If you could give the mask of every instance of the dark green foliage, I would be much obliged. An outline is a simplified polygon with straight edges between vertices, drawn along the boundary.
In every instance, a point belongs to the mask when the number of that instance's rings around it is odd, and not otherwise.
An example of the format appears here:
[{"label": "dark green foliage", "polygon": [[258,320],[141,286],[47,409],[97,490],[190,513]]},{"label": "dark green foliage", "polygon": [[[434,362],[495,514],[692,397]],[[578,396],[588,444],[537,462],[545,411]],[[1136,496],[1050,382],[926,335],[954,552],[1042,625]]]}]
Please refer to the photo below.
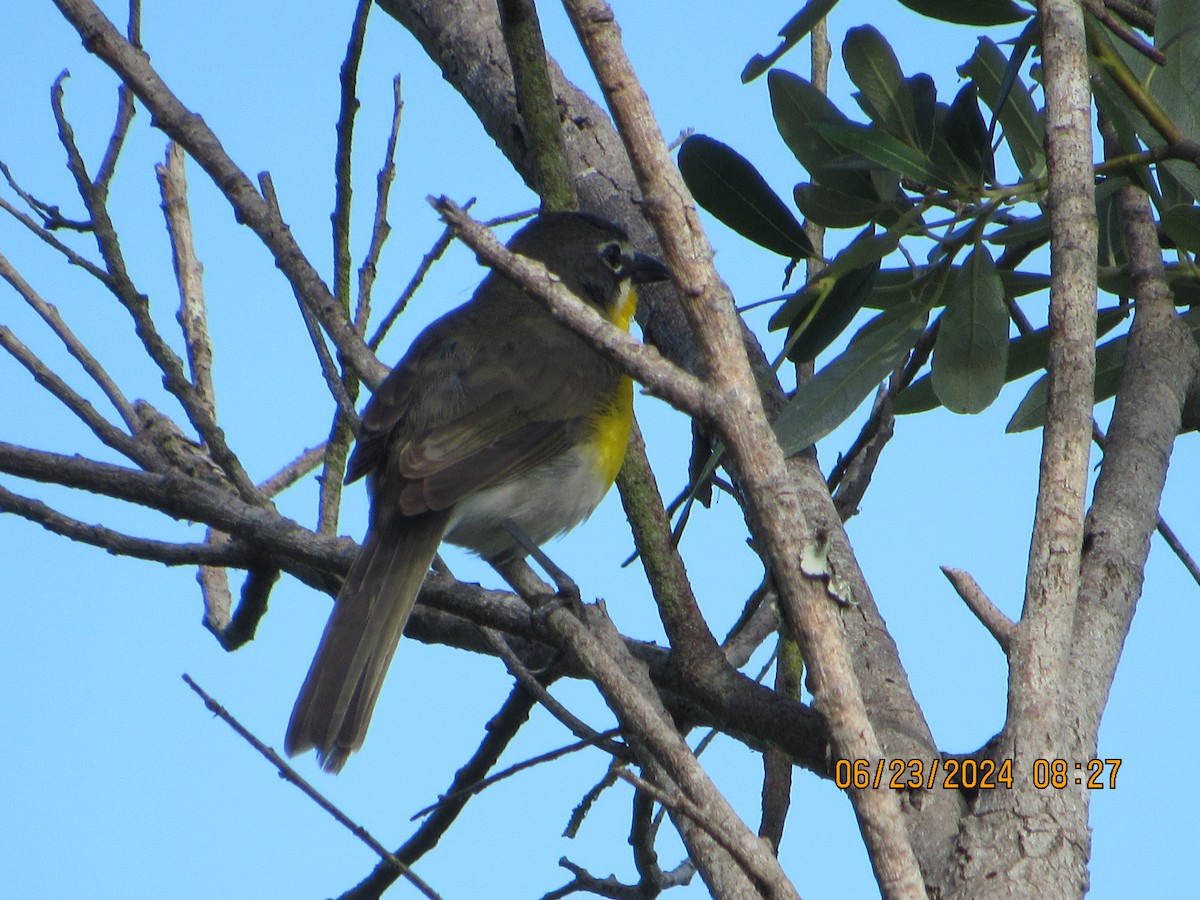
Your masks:
[{"label": "dark green foliage", "polygon": [[[772,330],[787,329],[782,357],[801,364],[816,360],[868,309],[883,310],[799,390],[775,426],[787,452],[798,452],[833,429],[913,352],[931,314],[944,307],[922,347],[932,346],[930,369],[894,398],[897,412],[914,413],[942,406],[959,413],[977,413],[994,402],[1005,384],[1045,368],[1049,336],[1045,328],[1010,338],[1010,321],[1028,320],[1018,304],[1044,304],[1050,277],[1043,269],[1051,229],[1041,206],[1046,188],[1045,119],[1036,85],[1039,32],[1032,19],[1013,34],[982,37],[957,73],[965,80],[950,103],[939,102],[936,85],[927,74],[906,75],[885,35],[868,24],[848,30],[840,51],[857,108],[841,109],[803,77],[773,68],[766,79],[776,128],[801,167],[791,196],[807,220],[830,229],[863,228],[823,270],[783,301],[769,322]],[[1124,154],[1135,155],[1173,140],[1200,142],[1200,25],[1193,0],[1161,0],[1153,42],[1167,62],[1162,69],[1089,18],[1089,47],[1096,60],[1096,103],[1112,123]],[[1097,170],[1096,209],[1099,222],[1099,287],[1121,299],[1097,318],[1097,340],[1127,319],[1132,285],[1116,204],[1120,188],[1132,181],[1149,191],[1159,212],[1161,245],[1200,255],[1200,166],[1179,158],[1158,162],[1148,159]],[[751,240],[792,259],[811,254],[797,218],[747,161],[712,138],[692,138],[679,154],[686,181],[701,205]],[[978,26],[1010,25],[1030,19],[1033,5],[1005,0],[900,0],[929,18]],[[810,0],[780,33],[783,40],[774,53],[752,59],[742,77],[757,77],[804,37],[837,0]],[[1120,379],[1125,337],[1118,337],[1098,347],[1097,399],[1112,395]],[[1200,305],[1200,278],[1190,259],[1165,267],[1177,306]],[[1037,383],[1016,412],[1011,429],[1036,427],[1044,414],[1044,383]],[[899,247],[906,257],[883,266]]]},{"label": "dark green foliage", "polygon": [[903,5],[927,17],[958,24],[986,26],[1009,24],[1020,21],[1029,16],[1029,12],[1010,0],[899,0]]},{"label": "dark green foliage", "polygon": [[812,244],[802,227],[784,203],[772,190],[753,165],[727,145],[703,135],[694,135],[685,141],[679,151],[678,163],[684,180],[695,199],[725,224],[756,244],[790,259],[806,258],[813,254]]}]

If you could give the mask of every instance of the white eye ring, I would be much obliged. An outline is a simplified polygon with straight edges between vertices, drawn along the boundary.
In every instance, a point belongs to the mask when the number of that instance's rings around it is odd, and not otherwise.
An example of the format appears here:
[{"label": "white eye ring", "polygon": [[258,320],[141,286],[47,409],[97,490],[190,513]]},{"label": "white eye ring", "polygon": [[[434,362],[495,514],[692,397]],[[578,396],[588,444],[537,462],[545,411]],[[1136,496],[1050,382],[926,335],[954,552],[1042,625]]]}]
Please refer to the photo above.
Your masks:
[{"label": "white eye ring", "polygon": [[621,271],[623,265],[621,244],[614,242],[610,242],[600,246],[600,254],[606,263],[613,271],[617,272]]}]

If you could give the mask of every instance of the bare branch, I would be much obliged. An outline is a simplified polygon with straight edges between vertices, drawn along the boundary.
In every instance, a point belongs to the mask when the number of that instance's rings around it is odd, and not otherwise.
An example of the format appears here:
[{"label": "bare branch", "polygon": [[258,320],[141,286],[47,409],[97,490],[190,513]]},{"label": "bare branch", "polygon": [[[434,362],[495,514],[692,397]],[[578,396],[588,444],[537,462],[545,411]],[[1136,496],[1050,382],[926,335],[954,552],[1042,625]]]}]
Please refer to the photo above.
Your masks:
[{"label": "bare branch", "polygon": [[[36,381],[44,387],[89,427],[101,441],[129,458],[148,468],[156,468],[158,461],[146,448],[99,414],[88,400],[80,395],[55,373],[5,326],[0,325],[0,345],[30,373]],[[0,274],[12,283],[7,274],[7,261],[0,257]]]},{"label": "bare branch", "polygon": [[1009,653],[1016,624],[992,603],[972,576],[966,571],[941,565],[941,570],[968,608],[995,639],[1005,653]]},{"label": "bare branch", "polygon": [[233,207],[239,220],[251,227],[269,249],[299,299],[312,310],[331,337],[340,354],[368,385],[376,385],[387,372],[368,350],[345,313],[297,245],[292,234],[278,214],[254,188],[248,177],[232,161],[203,119],[184,107],[150,65],[148,55],[121,35],[91,0],[54,0],[59,10],[79,33],[86,48],[102,60],[126,83],[152,114],[154,123],[185,149],[209,175]]},{"label": "bare branch", "polygon": [[646,448],[639,426],[634,421],[624,463],[618,475],[617,484],[625,511],[665,630],[682,671],[700,684],[714,684],[721,680],[716,671],[730,668],[698,606],[684,564],[672,535],[670,523],[646,454]]},{"label": "bare branch", "polygon": [[[395,156],[403,106],[400,75],[396,75],[393,81],[393,91],[394,99],[391,126],[384,156],[384,160],[377,177],[377,191],[374,217],[369,247],[358,273],[358,298],[354,315],[354,325],[359,334],[364,334],[370,314],[372,292],[379,258],[390,231],[387,215],[390,192],[395,176]],[[371,349],[377,349],[377,344],[373,344]]]},{"label": "bare branch", "polygon": [[[607,100],[642,191],[645,210],[653,224],[682,297],[684,310],[703,348],[708,366],[708,385],[719,432],[738,467],[757,539],[770,560],[786,617],[801,644],[815,684],[814,695],[828,722],[838,751],[846,758],[881,759],[883,751],[868,717],[837,614],[820,587],[807,579],[798,565],[807,528],[779,446],[768,423],[729,293],[712,266],[713,253],[681,177],[669,157],[646,97],[625,54],[610,6],[602,0],[565,0],[568,14]],[[892,792],[868,790],[850,792],[882,890],[887,897],[924,897],[924,883],[901,814],[899,800]]]},{"label": "bare branch", "polygon": [[208,447],[214,461],[219,465],[242,495],[249,500],[257,500],[257,492],[253,483],[226,442],[223,433],[206,409],[195,388],[184,374],[182,362],[161,336],[150,314],[147,297],[138,290],[128,274],[118,236],[106,206],[105,190],[96,186],[88,177],[86,165],[75,143],[73,130],[62,108],[64,72],[56,81],[51,93],[54,116],[58,126],[60,141],[67,153],[68,167],[75,179],[77,188],[90,214],[95,238],[111,279],[108,286],[133,318],[137,333],[149,355],[164,374],[164,384],[184,407],[189,419]]},{"label": "bare branch", "polygon": [[499,0],[500,25],[513,73],[518,113],[535,162],[536,176],[532,186],[541,198],[543,210],[554,211],[578,209],[578,201],[572,176],[565,156],[559,111],[552,91],[540,24],[533,0]]},{"label": "bare branch", "polygon": [[[778,747],[770,747],[763,753],[762,816],[758,833],[770,841],[774,851],[778,855],[791,802],[793,768],[792,761]],[[782,696],[797,702],[800,698],[804,663],[795,641],[781,632],[775,657],[775,690]]]},{"label": "bare branch", "polygon": [[548,680],[545,675],[536,676],[526,667],[501,634],[493,629],[485,628],[484,634],[510,673],[523,688],[558,721],[580,740],[596,746],[616,758],[628,758],[628,749],[605,737],[603,733],[591,727],[572,713],[561,703],[550,694],[545,684]]},{"label": "bare branch", "polygon": [[241,737],[273,765],[283,779],[293,784],[387,863],[403,874],[423,895],[431,900],[440,900],[439,895],[403,862],[392,854],[363,827],[352,820],[297,773],[283,758],[261,741],[185,674],[182,679],[204,702],[207,709],[227,724]]},{"label": "bare branch", "polygon": [[[173,141],[168,143],[165,162],[156,166],[164,214],[172,247],[172,259],[180,295],[180,307],[177,315],[184,337],[192,383],[209,416],[216,419],[216,400],[212,377],[212,346],[207,321],[206,303],[202,278],[203,268],[196,255],[187,196],[187,187],[183,149]],[[265,611],[265,604],[246,603],[245,598],[255,579],[248,575],[243,591],[243,602],[234,614],[228,573],[224,568],[201,566],[197,574],[205,611],[203,622],[226,650],[236,649],[253,635],[256,624],[244,627],[242,623],[254,615],[242,616],[243,611],[260,608]],[[228,534],[210,528],[205,538],[208,544],[219,545],[228,542]]]},{"label": "bare branch", "polygon": [[187,196],[187,185],[183,151],[177,143],[169,141],[164,162],[156,167],[167,230],[171,241],[173,263],[180,296],[180,307],[177,317],[184,335],[192,383],[209,416],[215,418],[215,396],[212,379],[212,346],[207,323],[206,303],[203,285],[203,268],[196,254]]},{"label": "bare branch", "polygon": [[1091,105],[1082,12],[1076,0],[1046,0],[1041,4],[1047,100],[1049,175],[1048,208],[1051,225],[1050,377],[1037,502],[1022,622],[1016,638],[1030,637],[1017,648],[1012,669],[1014,708],[1010,708],[1010,723],[1035,725],[1040,734],[1031,742],[1022,742],[1024,752],[1041,756],[1057,750],[1042,743],[1050,737],[1045,710],[1056,710],[1057,691],[1062,687],[1079,582],[1093,402],[1097,247],[1092,164]]},{"label": "bare branch", "polygon": [[352,552],[352,541],[328,537],[319,537],[271,509],[248,503],[230,491],[201,479],[176,472],[145,472],[79,457],[39,451],[0,442],[0,471],[39,482],[59,484],[148,507],[175,518],[205,523],[257,544],[262,543],[270,547],[270,552],[310,565],[318,562],[336,571],[348,568]]},{"label": "bare branch", "polygon": [[[130,429],[135,430],[140,423],[133,407],[107,372],[65,322],[55,307],[43,299],[24,279],[5,257],[0,254],[0,274],[45,322],[106,396]],[[88,418],[64,400],[66,404],[95,431],[96,427]],[[115,439],[115,434],[122,434],[110,425],[113,431],[108,437]],[[109,445],[128,455],[128,451],[114,444]],[[101,436],[108,444],[110,440]],[[121,435],[127,440],[129,435]]]},{"label": "bare branch", "polygon": [[1074,623],[1071,647],[1071,721],[1078,722],[1080,749],[1095,747],[1102,713],[1141,591],[1151,536],[1159,521],[1158,510],[1173,446],[1180,429],[1187,396],[1200,384],[1200,350],[1178,317],[1165,273],[1149,198],[1140,187],[1129,184],[1122,187],[1117,197],[1136,301],[1122,378],[1105,444],[1104,458],[1087,521],[1080,608]]},{"label": "bare branch", "polygon": [[325,447],[323,443],[314,447],[306,449],[302,454],[259,485],[260,490],[268,497],[273,497],[295,483],[318,466],[325,453]]},{"label": "bare branch", "polygon": [[204,565],[239,568],[249,567],[257,558],[257,554],[245,545],[232,543],[225,544],[168,542],[131,536],[100,525],[88,524],[60,513],[39,500],[18,495],[0,486],[0,512],[11,513],[22,517],[68,539],[100,548],[112,554],[132,557],[172,566],[181,565]]}]

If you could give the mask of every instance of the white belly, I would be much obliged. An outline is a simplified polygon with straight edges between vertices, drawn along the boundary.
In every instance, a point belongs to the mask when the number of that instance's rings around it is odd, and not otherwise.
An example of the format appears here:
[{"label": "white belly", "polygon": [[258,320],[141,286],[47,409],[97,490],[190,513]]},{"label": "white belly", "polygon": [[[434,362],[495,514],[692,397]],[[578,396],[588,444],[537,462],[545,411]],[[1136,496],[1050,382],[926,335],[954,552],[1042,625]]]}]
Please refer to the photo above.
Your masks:
[{"label": "white belly", "polygon": [[590,515],[611,486],[598,471],[591,448],[585,446],[576,448],[517,479],[477,492],[457,506],[444,540],[472,549],[487,559],[523,554],[504,526],[505,521],[512,522],[534,542],[539,545],[580,523]]}]

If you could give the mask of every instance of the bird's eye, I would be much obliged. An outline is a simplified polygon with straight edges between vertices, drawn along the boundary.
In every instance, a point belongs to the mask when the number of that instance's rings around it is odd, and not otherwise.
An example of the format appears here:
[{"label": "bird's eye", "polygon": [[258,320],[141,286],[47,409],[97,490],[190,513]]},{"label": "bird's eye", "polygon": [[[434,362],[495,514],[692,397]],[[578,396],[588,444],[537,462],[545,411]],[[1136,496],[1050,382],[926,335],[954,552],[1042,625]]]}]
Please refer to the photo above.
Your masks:
[{"label": "bird's eye", "polygon": [[622,250],[620,244],[616,242],[611,242],[603,245],[600,249],[600,254],[609,267],[615,271],[620,271],[622,267]]}]

